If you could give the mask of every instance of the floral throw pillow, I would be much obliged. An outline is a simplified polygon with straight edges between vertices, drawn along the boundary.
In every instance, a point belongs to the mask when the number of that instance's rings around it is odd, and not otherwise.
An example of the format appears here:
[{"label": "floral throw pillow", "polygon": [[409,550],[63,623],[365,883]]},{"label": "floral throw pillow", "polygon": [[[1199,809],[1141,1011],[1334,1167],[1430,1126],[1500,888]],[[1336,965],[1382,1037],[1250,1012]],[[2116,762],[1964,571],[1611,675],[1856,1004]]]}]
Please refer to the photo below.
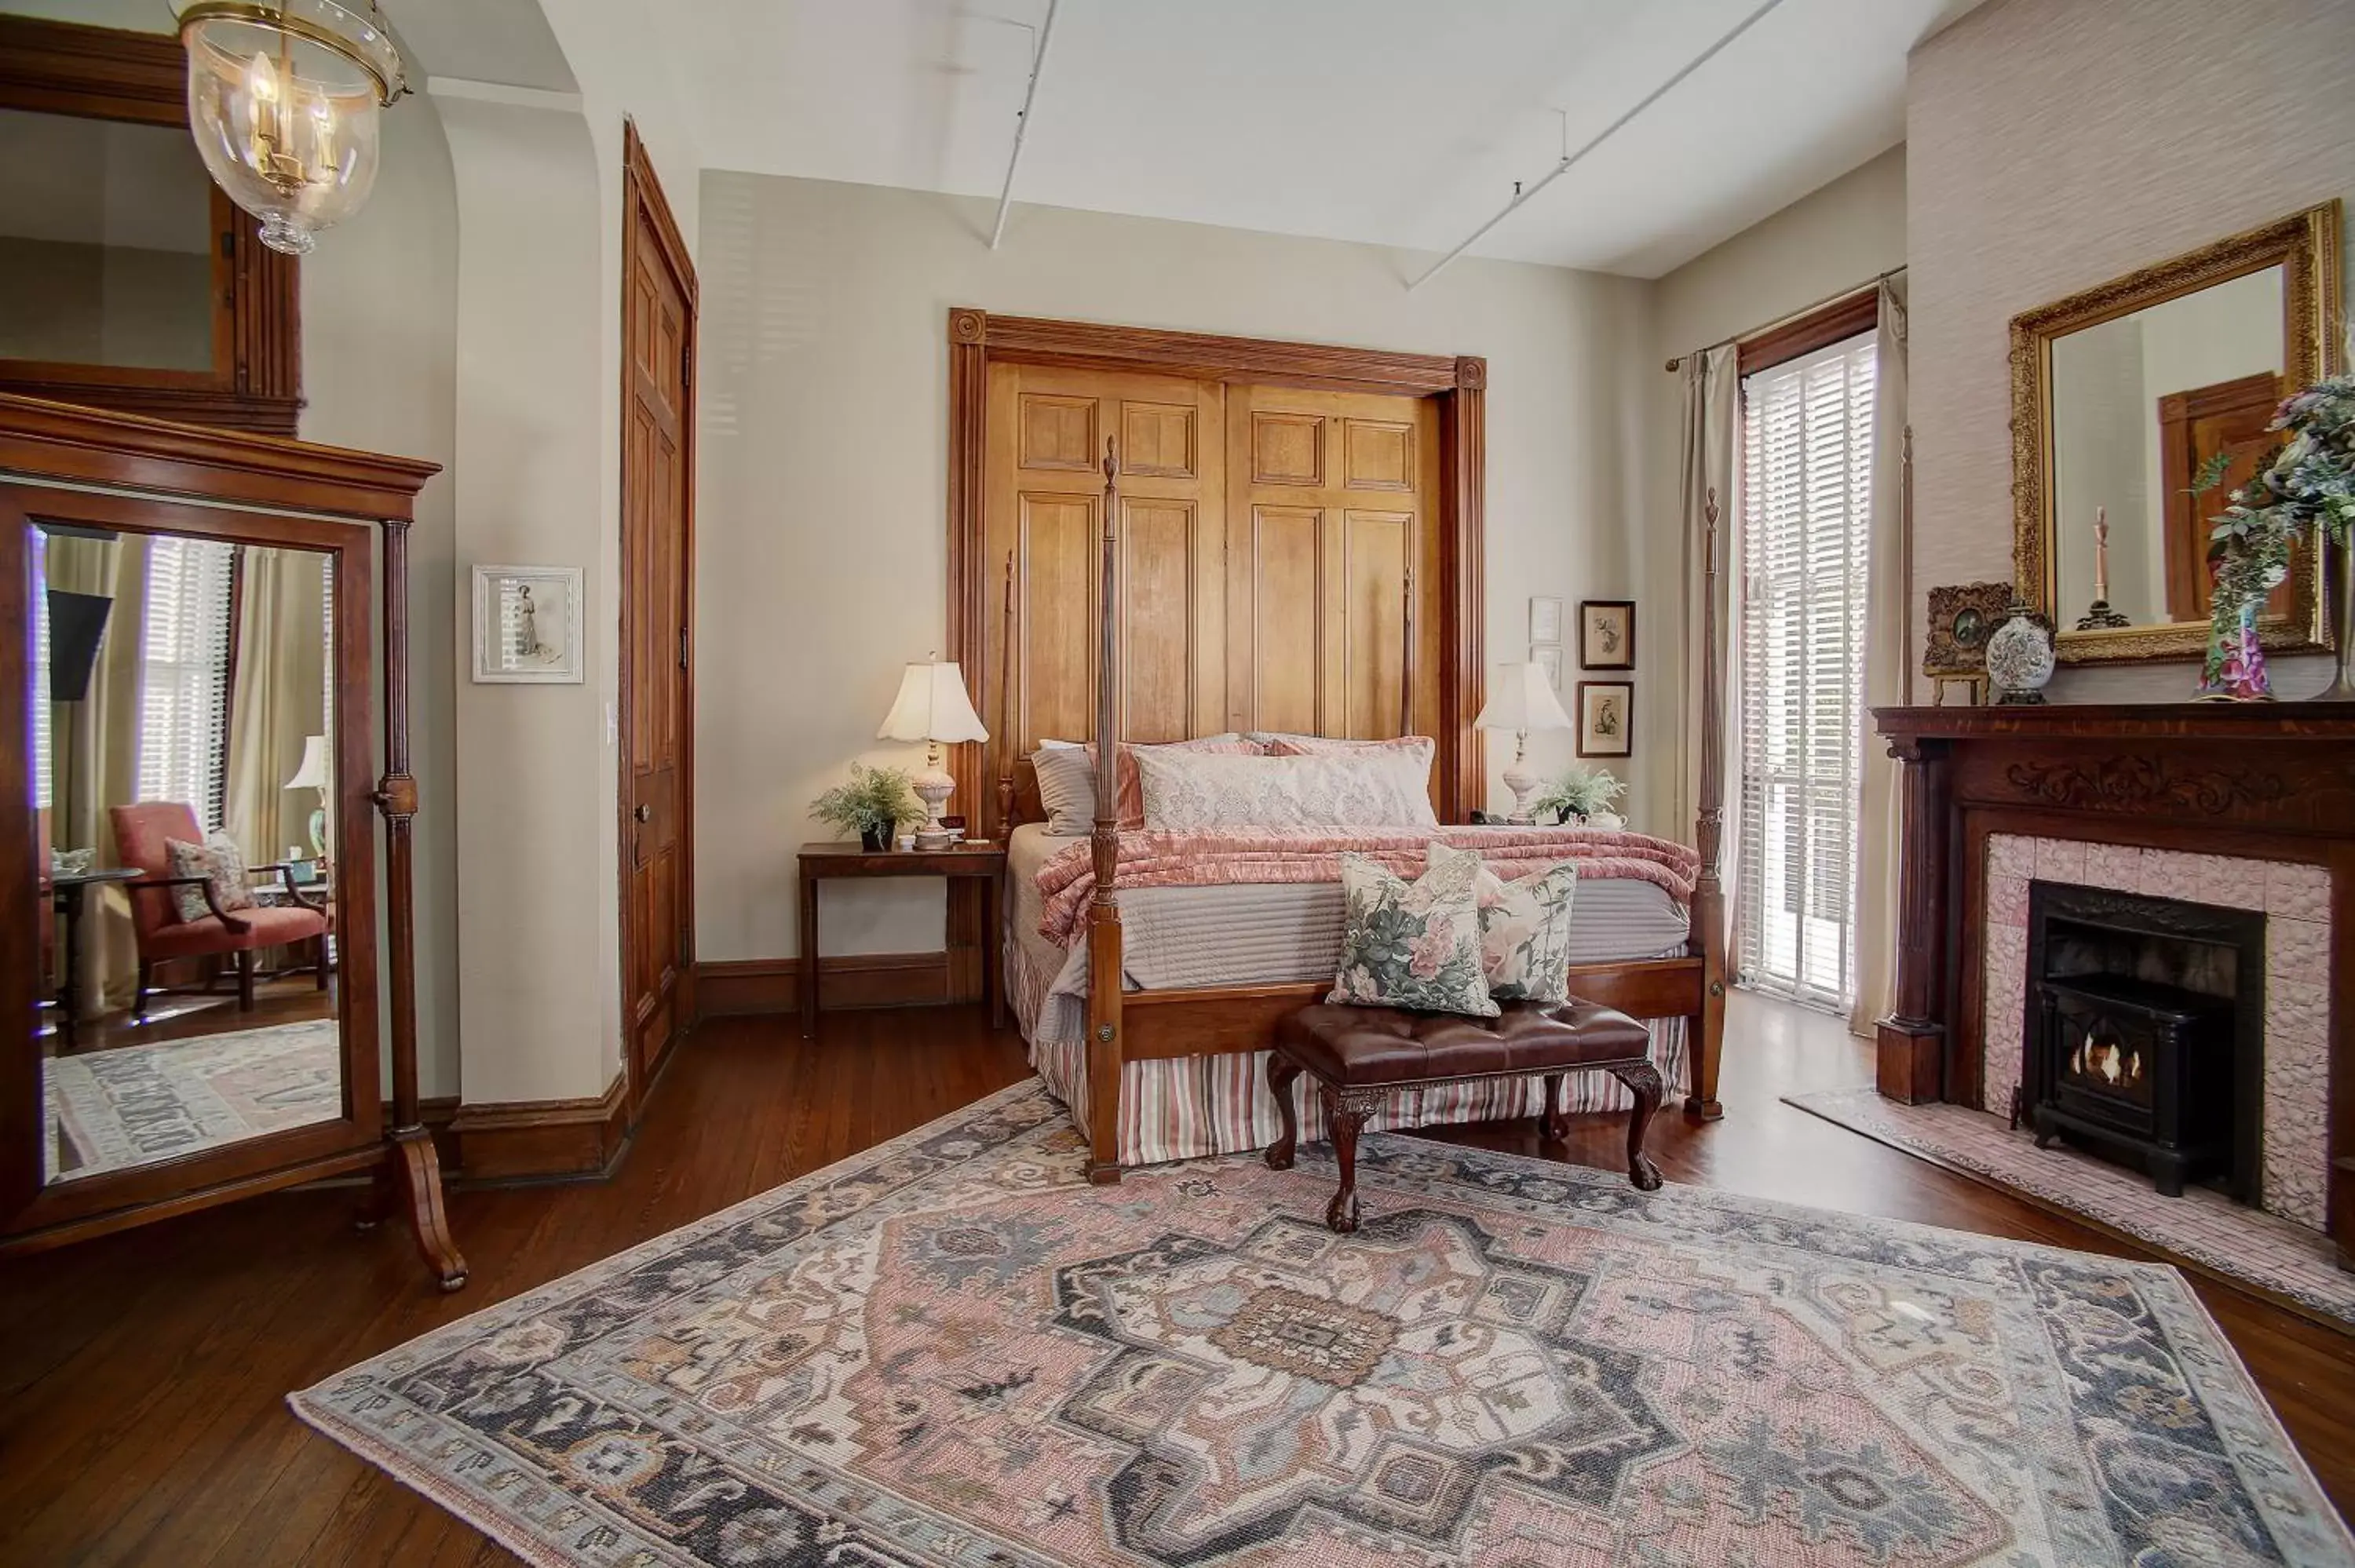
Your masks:
[{"label": "floral throw pillow", "polygon": [[1560,1004],[1570,1000],[1567,982],[1572,911],[1577,885],[1576,864],[1565,863],[1507,884],[1483,866],[1475,881],[1475,893],[1481,929],[1483,970],[1492,996],[1497,1000]]},{"label": "floral throw pillow", "polygon": [[1373,859],[1348,852],[1339,855],[1348,916],[1339,969],[1328,1002],[1395,1007],[1487,1018],[1499,1015],[1484,972],[1475,884],[1483,868],[1479,854],[1433,842],[1423,875],[1410,884]]},{"label": "floral throw pillow", "polygon": [[[240,847],[226,832],[214,832],[199,845],[167,838],[165,843],[175,877],[202,877],[209,884],[213,900],[224,912],[253,906],[255,902],[250,890],[247,868]],[[208,919],[212,912],[203,888],[185,885],[171,890],[182,922]]]}]

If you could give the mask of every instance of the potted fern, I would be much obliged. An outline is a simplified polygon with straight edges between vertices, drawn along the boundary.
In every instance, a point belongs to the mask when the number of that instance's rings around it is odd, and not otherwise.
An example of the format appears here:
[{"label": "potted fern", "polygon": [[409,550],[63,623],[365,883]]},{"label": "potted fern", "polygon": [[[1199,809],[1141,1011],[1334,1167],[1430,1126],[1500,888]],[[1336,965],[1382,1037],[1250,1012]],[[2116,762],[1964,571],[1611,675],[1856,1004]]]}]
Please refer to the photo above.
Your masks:
[{"label": "potted fern", "polygon": [[1607,770],[1573,767],[1556,779],[1532,801],[1531,814],[1540,820],[1551,812],[1559,822],[1568,822],[1574,819],[1586,825],[1611,830],[1624,827],[1624,821],[1611,810],[1624,793],[1626,786]]},{"label": "potted fern", "polygon": [[823,792],[810,808],[814,818],[847,834],[856,834],[864,849],[872,852],[890,849],[898,821],[923,818],[926,810],[912,790],[911,776],[905,769],[870,767],[854,762],[849,781]]}]

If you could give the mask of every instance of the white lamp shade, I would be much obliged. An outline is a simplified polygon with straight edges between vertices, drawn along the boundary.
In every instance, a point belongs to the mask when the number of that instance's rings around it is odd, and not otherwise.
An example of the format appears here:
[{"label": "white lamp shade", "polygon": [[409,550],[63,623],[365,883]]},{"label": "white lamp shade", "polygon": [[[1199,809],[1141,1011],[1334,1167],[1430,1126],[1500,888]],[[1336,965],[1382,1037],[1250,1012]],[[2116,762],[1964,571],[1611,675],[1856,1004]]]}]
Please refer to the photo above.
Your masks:
[{"label": "white lamp shade", "polygon": [[1570,729],[1572,722],[1560,703],[1543,666],[1533,662],[1496,664],[1490,693],[1475,723],[1477,728],[1518,732]]},{"label": "white lamp shade", "polygon": [[954,742],[987,740],[988,736],[969,698],[957,662],[928,661],[907,665],[897,698],[878,734],[878,738],[906,742],[922,741]]},{"label": "white lamp shade", "polygon": [[331,767],[325,736],[313,735],[306,737],[303,758],[296,772],[282,787],[286,789],[327,788],[331,781]]}]

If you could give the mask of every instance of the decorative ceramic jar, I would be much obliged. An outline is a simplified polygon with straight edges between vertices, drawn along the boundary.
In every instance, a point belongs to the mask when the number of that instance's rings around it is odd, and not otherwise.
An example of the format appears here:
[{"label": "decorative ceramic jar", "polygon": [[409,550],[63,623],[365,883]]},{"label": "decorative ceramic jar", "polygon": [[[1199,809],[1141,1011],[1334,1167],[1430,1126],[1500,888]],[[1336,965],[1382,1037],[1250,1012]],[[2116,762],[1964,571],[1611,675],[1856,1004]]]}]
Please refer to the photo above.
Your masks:
[{"label": "decorative ceramic jar", "polygon": [[2274,701],[2257,622],[2264,602],[2262,598],[2243,597],[2233,613],[2213,618],[2198,699],[2204,701]]},{"label": "decorative ceramic jar", "polygon": [[1986,646],[1986,669],[2000,705],[2042,705],[2042,690],[2053,674],[2056,665],[2054,633],[2051,621],[2015,595],[2000,625],[1988,636]]}]

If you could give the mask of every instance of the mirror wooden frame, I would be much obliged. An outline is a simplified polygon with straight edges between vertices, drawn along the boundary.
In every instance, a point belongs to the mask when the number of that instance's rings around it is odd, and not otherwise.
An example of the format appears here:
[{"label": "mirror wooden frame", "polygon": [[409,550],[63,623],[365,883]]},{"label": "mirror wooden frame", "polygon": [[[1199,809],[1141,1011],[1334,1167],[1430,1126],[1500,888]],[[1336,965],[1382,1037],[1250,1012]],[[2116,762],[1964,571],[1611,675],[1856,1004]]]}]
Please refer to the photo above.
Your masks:
[{"label": "mirror wooden frame", "polygon": [[[0,1052],[0,1254],[44,1247],[333,1175],[373,1171],[375,1181],[359,1218],[369,1225],[404,1205],[421,1254],[443,1290],[463,1287],[468,1271],[448,1232],[438,1156],[420,1114],[415,1020],[411,833],[419,796],[408,762],[407,538],[416,493],[439,465],[0,395],[0,886],[18,890],[0,910],[0,1014],[24,1020],[29,1043],[38,957],[27,686],[31,633],[25,530],[34,521],[56,521],[130,532],[170,533],[332,554],[337,588],[335,688],[336,865],[345,1114],[340,1118],[165,1161],[44,1187],[40,1142],[46,1130],[37,1052]],[[372,815],[385,821],[381,932]],[[378,608],[381,609],[382,707],[378,705]],[[381,711],[382,775],[369,719]],[[381,1077],[389,1057],[392,1095],[385,1104]],[[380,936],[386,969],[379,987],[377,967]]]},{"label": "mirror wooden frame", "polygon": [[[2284,277],[2284,382],[2294,390],[2332,373],[2338,362],[2341,308],[2341,204],[2336,198],[2013,317],[2010,324],[2015,580],[2020,599],[2061,625],[2053,516],[2054,465],[2051,430],[2052,343],[2059,338],[2242,276],[2279,265]],[[2205,622],[2178,621],[2107,630],[2062,630],[2055,640],[2061,662],[2080,664],[2198,660],[2205,653],[2209,630]],[[2260,621],[2260,638],[2267,651],[2301,652],[2328,648],[2322,552],[2307,548],[2297,560],[2292,578],[2292,612]]]}]

